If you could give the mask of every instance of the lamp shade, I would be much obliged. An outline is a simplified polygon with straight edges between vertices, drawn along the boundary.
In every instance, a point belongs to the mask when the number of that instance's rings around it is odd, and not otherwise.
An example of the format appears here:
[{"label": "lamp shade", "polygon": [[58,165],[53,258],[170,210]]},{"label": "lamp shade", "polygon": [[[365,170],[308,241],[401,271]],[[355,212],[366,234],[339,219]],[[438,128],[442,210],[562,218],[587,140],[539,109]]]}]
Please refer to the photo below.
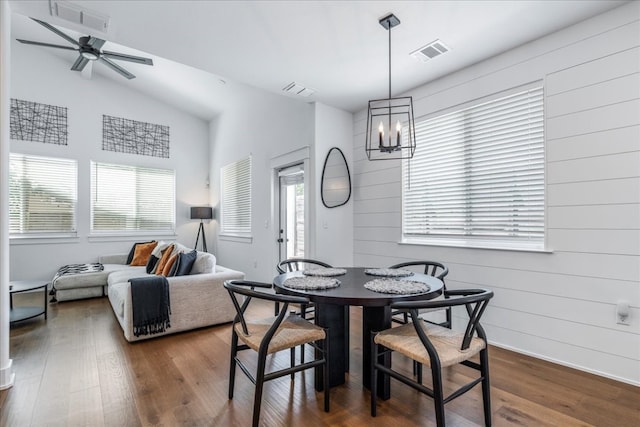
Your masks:
[{"label": "lamp shade", "polygon": [[213,211],[212,207],[208,206],[203,206],[205,207],[191,207],[190,210],[190,218],[193,219],[212,219],[213,217]]}]

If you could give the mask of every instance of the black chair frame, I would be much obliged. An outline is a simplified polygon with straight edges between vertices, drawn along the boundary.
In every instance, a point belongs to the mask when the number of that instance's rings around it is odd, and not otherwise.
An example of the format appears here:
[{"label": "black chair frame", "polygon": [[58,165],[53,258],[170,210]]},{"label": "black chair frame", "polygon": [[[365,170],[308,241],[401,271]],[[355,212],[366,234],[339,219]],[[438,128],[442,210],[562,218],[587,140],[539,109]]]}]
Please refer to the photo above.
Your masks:
[{"label": "black chair frame", "polygon": [[[259,423],[263,386],[264,382],[288,375],[294,380],[295,373],[322,365],[324,384],[329,384],[329,368],[328,357],[329,349],[328,330],[325,328],[325,339],[322,340],[322,344],[310,343],[316,350],[316,358],[312,361],[295,365],[295,347],[290,347],[290,367],[265,374],[266,360],[271,340],[285,318],[289,304],[308,304],[309,300],[307,298],[255,291],[255,288],[271,289],[272,285],[264,283],[248,281],[233,280],[224,282],[224,286],[228,291],[237,313],[232,325],[232,334],[228,399],[233,399],[236,367],[237,365],[255,386],[252,426],[257,427]],[[255,377],[236,355],[240,352],[251,348],[245,344],[238,344],[239,338],[235,330],[235,324],[240,323],[243,332],[248,335],[249,333],[244,315],[253,297],[276,302],[283,304],[283,308],[265,335],[259,347],[257,368]],[[324,387],[324,411],[329,412],[329,387]],[[244,300],[241,305],[235,294],[244,295]]]},{"label": "black chair frame", "polygon": [[[397,269],[414,266],[424,266],[424,274],[433,276],[439,279],[443,282],[443,295],[445,299],[449,297],[446,287],[446,284],[444,278],[449,274],[449,269],[444,264],[434,261],[412,261],[408,262],[404,262],[393,265],[388,268]],[[408,323],[408,312],[401,313],[397,310],[392,312],[392,321],[397,323],[404,324]],[[452,316],[450,307],[446,307],[445,312],[446,320],[437,324],[448,328],[452,328]],[[396,316],[402,313],[402,319],[398,319]]]},{"label": "black chair frame", "polygon": [[[289,258],[278,263],[276,267],[278,272],[282,274],[295,271],[300,271],[304,269],[305,264],[315,265],[327,268],[332,268],[332,266],[324,262],[312,259],[298,258]],[[350,325],[349,318],[349,306],[345,306],[345,329],[344,334],[346,342],[345,345],[345,363],[346,371],[349,372],[349,360],[350,356],[349,351],[349,329]],[[315,307],[313,303],[310,303],[305,305],[301,305],[301,309],[300,313],[302,317],[309,320],[313,320],[315,317]],[[275,315],[277,315],[280,309],[278,303],[275,304]],[[301,361],[304,361],[304,345],[301,348]],[[311,317],[308,313],[312,313]]]},{"label": "black chair frame", "polygon": [[[380,357],[392,353],[390,349],[375,343],[374,339],[378,332],[371,332],[371,346],[372,350],[371,365],[371,415],[376,417],[377,395],[377,376],[379,371],[429,396],[434,399],[436,422],[438,427],[445,427],[445,416],[444,405],[470,390],[478,383],[482,383],[483,406],[485,425],[491,427],[491,412],[489,366],[488,347],[486,334],[480,323],[480,319],[494,293],[485,289],[449,290],[449,300],[399,302],[392,304],[391,308],[406,312],[411,316],[417,335],[429,354],[432,378],[432,388],[427,387],[421,383],[379,362]],[[443,392],[442,367],[438,353],[419,323],[419,310],[426,308],[451,307],[464,305],[469,316],[469,319],[461,346],[461,350],[467,349],[475,333],[487,343],[486,347],[479,353],[479,363],[469,360],[462,361],[461,364],[479,371],[480,375],[476,378],[445,397]]]}]

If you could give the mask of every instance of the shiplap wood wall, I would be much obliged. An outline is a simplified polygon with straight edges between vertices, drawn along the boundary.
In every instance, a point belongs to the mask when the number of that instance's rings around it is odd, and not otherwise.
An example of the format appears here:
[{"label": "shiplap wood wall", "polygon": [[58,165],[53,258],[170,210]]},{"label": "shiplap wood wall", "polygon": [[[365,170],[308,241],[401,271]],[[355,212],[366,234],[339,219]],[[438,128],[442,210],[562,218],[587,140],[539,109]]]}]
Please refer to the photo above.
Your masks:
[{"label": "shiplap wood wall", "polygon": [[[484,321],[491,343],[640,386],[640,2],[632,2],[619,8],[550,35],[411,91],[417,117],[428,115],[487,95],[540,80],[545,89],[546,177],[546,245],[549,251],[540,253],[401,244],[401,169],[398,161],[367,162],[364,152],[366,110],[354,115],[354,264],[366,266],[387,266],[404,260],[429,259],[442,261],[450,267],[447,285],[452,288],[482,286],[491,288],[496,292]],[[615,320],[616,302],[626,299],[631,306],[630,326],[618,325]]]}]

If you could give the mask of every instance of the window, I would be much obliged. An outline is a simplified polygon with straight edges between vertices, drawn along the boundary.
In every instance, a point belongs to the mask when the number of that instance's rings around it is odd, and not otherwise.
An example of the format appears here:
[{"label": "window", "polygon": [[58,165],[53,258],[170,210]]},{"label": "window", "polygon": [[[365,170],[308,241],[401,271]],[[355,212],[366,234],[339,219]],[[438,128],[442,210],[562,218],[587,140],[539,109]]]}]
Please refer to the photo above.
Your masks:
[{"label": "window", "polygon": [[175,172],[171,170],[91,162],[91,231],[95,233],[126,232],[173,232],[175,228]]},{"label": "window", "polygon": [[403,238],[405,242],[422,242],[469,246],[540,250],[544,248],[544,160],[543,87],[536,86],[506,94],[502,93],[469,107],[416,122],[417,148],[413,160],[403,163]]},{"label": "window", "polygon": [[221,234],[250,237],[251,231],[251,155],[249,157],[223,167],[221,170],[221,204],[222,208],[221,227]]},{"label": "window", "polygon": [[73,160],[43,157],[11,153],[9,165],[9,212],[10,234],[15,235],[41,235],[49,233],[63,234],[76,232],[77,178],[77,162]]}]

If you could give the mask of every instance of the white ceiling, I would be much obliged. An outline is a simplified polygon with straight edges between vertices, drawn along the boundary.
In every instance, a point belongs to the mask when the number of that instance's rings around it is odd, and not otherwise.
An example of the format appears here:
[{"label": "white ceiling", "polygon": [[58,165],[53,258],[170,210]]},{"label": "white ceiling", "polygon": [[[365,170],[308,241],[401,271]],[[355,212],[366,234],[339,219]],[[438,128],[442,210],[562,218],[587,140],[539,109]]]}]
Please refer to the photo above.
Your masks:
[{"label": "white ceiling", "polygon": [[[353,112],[364,109],[368,100],[387,96],[388,87],[388,33],[377,21],[391,11],[402,23],[392,30],[392,86],[394,95],[418,86],[625,3],[613,0],[459,1],[203,1],[78,1],[68,2],[111,17],[107,33],[99,33],[51,16],[48,0],[30,1],[10,1],[14,16],[12,20],[12,37],[64,45],[68,42],[23,16],[31,16],[53,24],[73,37],[89,34],[109,40],[102,50],[119,51],[153,57],[155,65],[151,67],[120,61],[121,65],[138,76],[130,82],[99,63],[94,64],[93,71],[166,101],[207,120],[223,110],[226,100],[245,84],[280,94],[285,86],[294,81],[316,90],[315,95],[300,100],[307,102],[317,101]],[[423,63],[411,57],[409,53],[436,39],[442,40],[452,51]],[[68,58],[70,68],[77,54],[70,51],[14,44],[14,49],[31,49],[34,55],[54,54]]]}]

